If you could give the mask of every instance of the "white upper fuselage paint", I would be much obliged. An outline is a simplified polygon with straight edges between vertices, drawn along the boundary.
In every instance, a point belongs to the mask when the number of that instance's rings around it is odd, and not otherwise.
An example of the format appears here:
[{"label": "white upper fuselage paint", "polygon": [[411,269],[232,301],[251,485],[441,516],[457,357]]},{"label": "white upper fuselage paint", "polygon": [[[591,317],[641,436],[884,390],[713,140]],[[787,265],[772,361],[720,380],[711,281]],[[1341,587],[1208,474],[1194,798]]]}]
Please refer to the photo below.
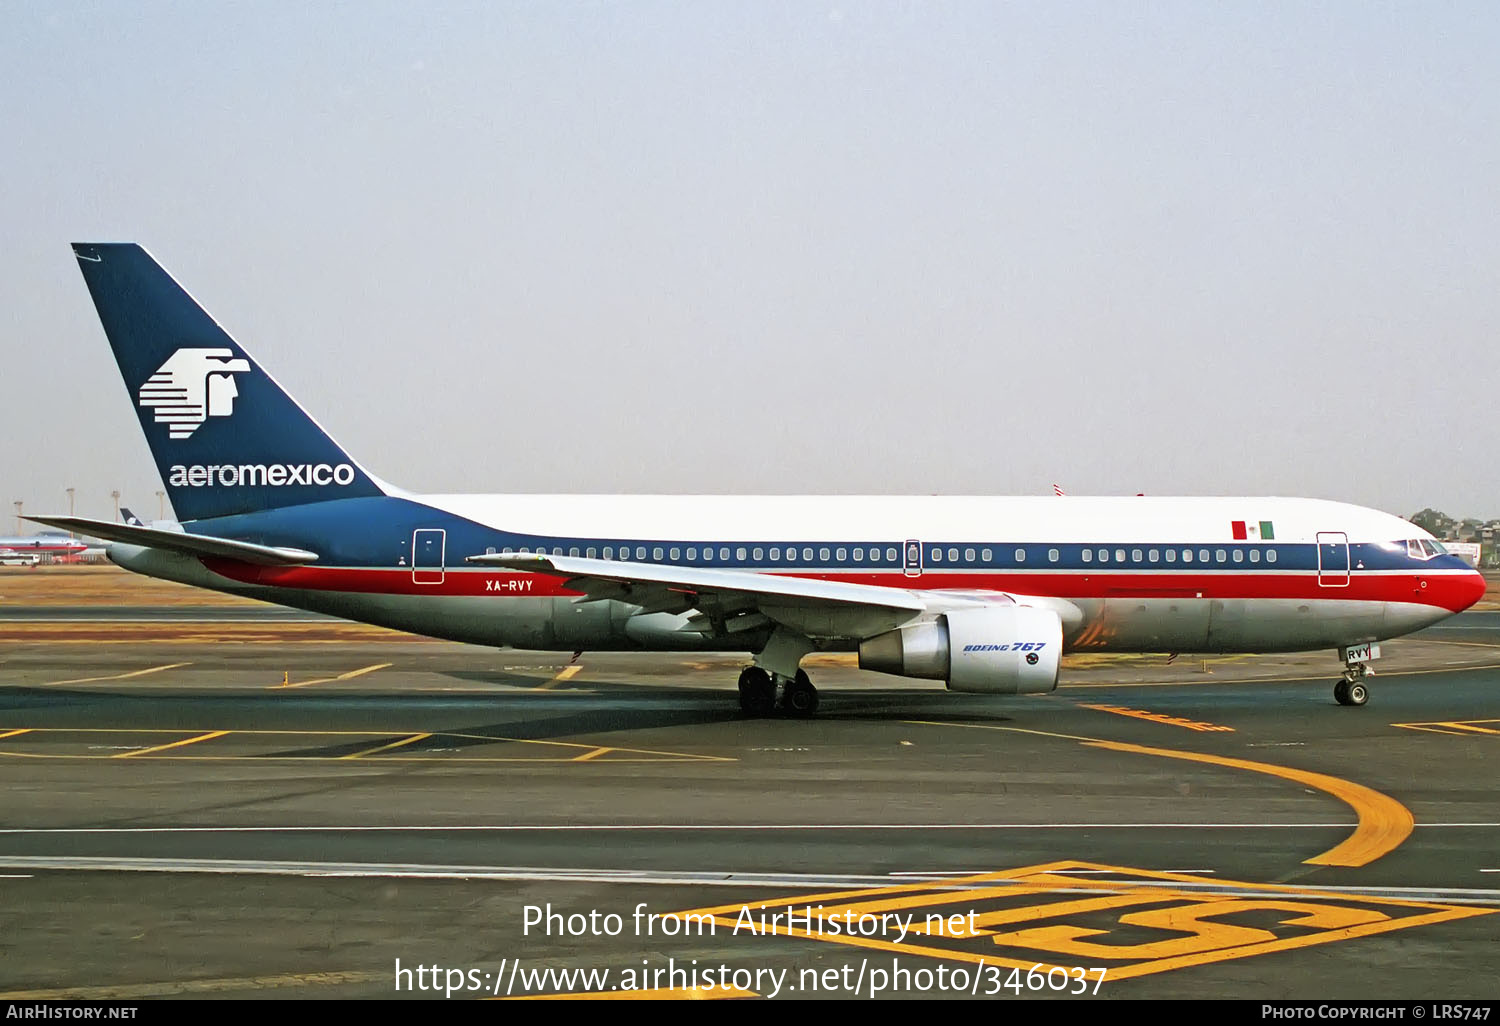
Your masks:
[{"label": "white upper fuselage paint", "polygon": [[1425,531],[1400,517],[1350,504],[1318,499],[1275,497],[1171,497],[765,496],[501,495],[412,495],[412,499],[488,526],[516,533],[568,537],[712,542],[865,541],[883,543],[913,539],[936,542],[1010,543],[1207,544],[1232,542],[1231,522],[1274,522],[1276,541],[1312,543],[1319,532],[1344,532],[1352,543],[1432,537]]}]

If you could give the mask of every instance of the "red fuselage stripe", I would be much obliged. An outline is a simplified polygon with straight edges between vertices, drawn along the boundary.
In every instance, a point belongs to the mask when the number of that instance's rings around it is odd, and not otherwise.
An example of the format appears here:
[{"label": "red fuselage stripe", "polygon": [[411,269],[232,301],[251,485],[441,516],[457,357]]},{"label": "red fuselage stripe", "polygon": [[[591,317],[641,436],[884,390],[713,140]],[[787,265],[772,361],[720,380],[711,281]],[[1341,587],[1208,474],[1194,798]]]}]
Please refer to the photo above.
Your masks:
[{"label": "red fuselage stripe", "polygon": [[[1313,573],[1242,572],[1153,574],[1148,572],[949,573],[928,571],[915,578],[899,573],[797,574],[808,579],[854,583],[917,591],[990,591],[1084,599],[1298,599],[1411,603],[1462,611],[1476,601],[1483,586],[1472,573],[1363,573],[1357,571],[1333,585]],[[318,567],[259,567],[228,560],[205,559],[206,567],[239,582],[281,588],[360,593],[541,597],[576,596],[582,593],[565,587],[563,578],[528,573],[486,570],[424,570]]]}]

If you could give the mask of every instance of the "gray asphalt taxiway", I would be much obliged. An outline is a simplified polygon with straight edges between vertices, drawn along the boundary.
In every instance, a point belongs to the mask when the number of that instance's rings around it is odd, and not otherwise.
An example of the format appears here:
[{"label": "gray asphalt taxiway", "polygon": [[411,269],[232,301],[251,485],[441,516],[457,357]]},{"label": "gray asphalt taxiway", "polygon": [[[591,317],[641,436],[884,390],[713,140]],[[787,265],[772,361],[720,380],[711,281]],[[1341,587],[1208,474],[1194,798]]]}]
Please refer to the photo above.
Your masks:
[{"label": "gray asphalt taxiway", "polygon": [[737,657],[522,653],[417,641],[203,643],[13,642],[0,659],[0,996],[134,998],[182,995],[416,997],[696,991],[696,996],[1072,997],[1077,990],[1117,997],[1495,998],[1492,954],[1500,923],[1500,615],[1475,612],[1388,648],[1364,708],[1332,702],[1333,654],[1234,660],[1082,660],[1053,695],[995,700],[859,672],[841,658],[813,659],[823,707],[814,718],[745,719],[733,697]]}]

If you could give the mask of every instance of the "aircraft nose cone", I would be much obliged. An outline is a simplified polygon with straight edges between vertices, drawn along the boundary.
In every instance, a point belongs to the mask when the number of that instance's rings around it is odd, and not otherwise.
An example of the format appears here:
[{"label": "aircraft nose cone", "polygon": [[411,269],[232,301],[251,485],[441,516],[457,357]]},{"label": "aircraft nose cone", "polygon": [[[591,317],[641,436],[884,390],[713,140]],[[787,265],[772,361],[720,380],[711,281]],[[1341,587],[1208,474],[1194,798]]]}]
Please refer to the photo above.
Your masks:
[{"label": "aircraft nose cone", "polygon": [[1460,590],[1460,610],[1470,608],[1485,595],[1487,588],[1487,583],[1484,577],[1477,571],[1473,571],[1464,577]]}]

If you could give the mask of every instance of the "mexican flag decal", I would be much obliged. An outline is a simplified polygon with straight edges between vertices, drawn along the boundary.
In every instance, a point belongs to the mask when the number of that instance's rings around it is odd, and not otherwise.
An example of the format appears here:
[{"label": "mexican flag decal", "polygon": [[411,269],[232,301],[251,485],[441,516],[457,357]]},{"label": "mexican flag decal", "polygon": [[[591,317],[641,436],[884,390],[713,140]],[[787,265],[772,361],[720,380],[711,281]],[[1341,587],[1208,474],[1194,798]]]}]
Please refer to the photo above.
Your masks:
[{"label": "mexican flag decal", "polygon": [[1271,521],[1250,522],[1240,521],[1233,521],[1231,525],[1232,535],[1235,540],[1245,540],[1256,539],[1262,541],[1269,541],[1274,540],[1274,527]]}]

